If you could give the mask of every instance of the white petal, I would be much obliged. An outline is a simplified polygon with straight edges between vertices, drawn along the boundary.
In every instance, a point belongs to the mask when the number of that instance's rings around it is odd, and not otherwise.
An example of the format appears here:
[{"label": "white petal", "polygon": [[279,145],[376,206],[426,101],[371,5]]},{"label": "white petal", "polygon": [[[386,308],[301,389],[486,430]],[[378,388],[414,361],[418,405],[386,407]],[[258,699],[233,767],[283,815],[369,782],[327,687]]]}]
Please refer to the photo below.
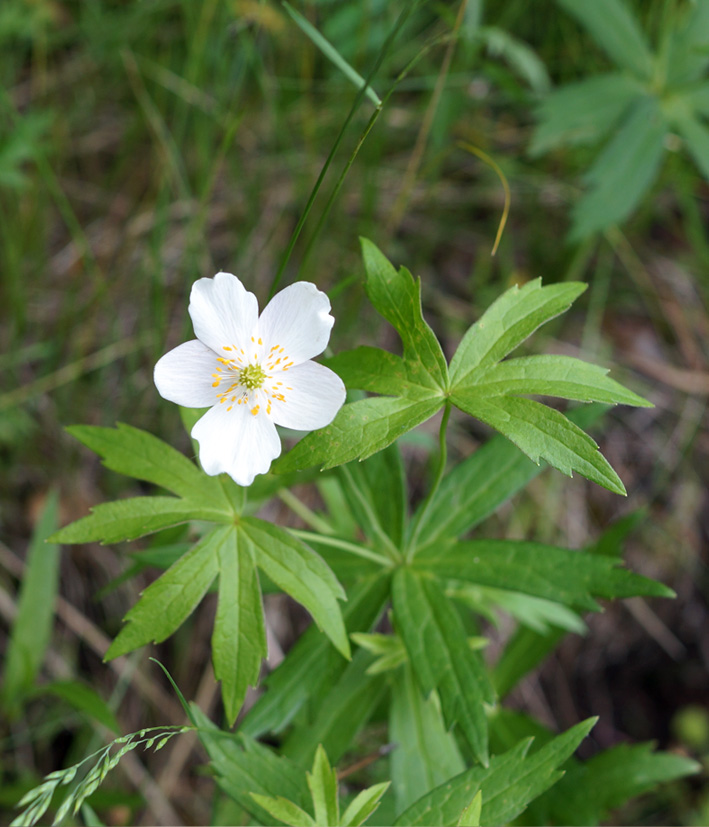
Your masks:
[{"label": "white petal", "polygon": [[331,370],[311,360],[275,375],[274,379],[282,381],[286,389],[282,391],[286,401],[273,400],[272,405],[272,417],[276,424],[297,430],[314,430],[328,425],[333,419],[345,400],[346,391],[342,380]]},{"label": "white petal", "polygon": [[166,353],[157,363],[154,370],[154,381],[159,393],[164,398],[184,407],[205,407],[214,405],[217,391],[212,386],[213,379],[211,375],[218,366],[215,353],[198,340],[191,340]]},{"label": "white petal", "polygon": [[284,347],[283,355],[296,364],[304,362],[321,353],[327,345],[334,320],[329,314],[330,302],[326,294],[316,288],[314,284],[307,282],[296,282],[280,292],[272,299],[264,310],[259,320],[259,333],[266,345]]},{"label": "white petal", "polygon": [[223,347],[234,346],[245,349],[256,328],[258,316],[258,305],[256,297],[245,289],[240,280],[232,274],[220,272],[213,279],[203,278],[195,282],[191,291],[189,311],[197,338],[217,353],[223,355]]},{"label": "white petal", "polygon": [[238,485],[247,486],[253,482],[255,475],[265,473],[269,470],[271,463],[281,452],[280,440],[273,422],[263,411],[254,417],[248,405],[234,405],[229,412],[227,404],[219,404],[209,411],[194,425],[191,434],[200,444],[199,455],[202,466],[206,473],[213,476],[225,471]]}]

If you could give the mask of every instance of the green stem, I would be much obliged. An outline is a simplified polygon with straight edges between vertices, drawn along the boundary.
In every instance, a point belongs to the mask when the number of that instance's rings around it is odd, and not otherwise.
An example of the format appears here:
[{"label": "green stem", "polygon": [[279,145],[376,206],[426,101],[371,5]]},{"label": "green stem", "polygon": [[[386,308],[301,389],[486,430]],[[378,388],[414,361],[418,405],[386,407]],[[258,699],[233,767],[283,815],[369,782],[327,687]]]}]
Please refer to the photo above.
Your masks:
[{"label": "green stem", "polygon": [[298,516],[320,534],[329,536],[335,533],[331,525],[306,505],[288,489],[284,488],[278,491],[278,497]]},{"label": "green stem", "polygon": [[375,562],[386,567],[391,567],[392,561],[386,557],[365,547],[358,545],[354,543],[330,536],[325,536],[312,532],[294,529],[289,529],[290,533],[302,540],[313,542],[344,550],[361,557]]},{"label": "green stem", "polygon": [[412,559],[416,551],[416,545],[422,525],[429,512],[445,472],[447,461],[447,448],[446,433],[451,411],[451,403],[447,400],[440,426],[439,435],[439,456],[436,471],[432,485],[419,511],[413,527],[412,534],[406,548],[405,559],[408,561]]}]

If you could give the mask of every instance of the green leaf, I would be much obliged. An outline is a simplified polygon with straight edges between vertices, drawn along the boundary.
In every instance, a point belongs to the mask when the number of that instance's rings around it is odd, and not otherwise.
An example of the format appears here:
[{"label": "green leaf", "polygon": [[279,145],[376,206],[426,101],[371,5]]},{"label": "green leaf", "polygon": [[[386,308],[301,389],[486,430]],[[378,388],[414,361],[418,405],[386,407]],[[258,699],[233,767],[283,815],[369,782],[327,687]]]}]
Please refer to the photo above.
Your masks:
[{"label": "green leaf", "polygon": [[315,827],[317,822],[304,810],[289,800],[281,796],[274,797],[270,797],[251,792],[252,799],[271,815],[291,827]]},{"label": "green leaf", "polygon": [[312,771],[307,774],[307,782],[311,793],[314,809],[315,823],[324,827],[331,825],[336,825],[340,824],[337,774],[331,767],[325,750],[320,744],[316,751]]},{"label": "green leaf", "polygon": [[[314,44],[355,86],[359,90],[365,87],[366,81],[352,67],[322,34],[302,15],[287,2],[283,0],[283,7],[289,15],[299,27]],[[383,104],[371,86],[366,86],[365,93],[375,106],[379,107]]]},{"label": "green leaf", "polygon": [[448,366],[439,342],[435,335],[422,316],[420,280],[415,280],[409,271],[402,267],[398,272],[376,246],[369,240],[360,238],[367,278],[366,287],[367,293],[375,309],[394,326],[402,340],[404,361],[414,363],[419,362],[430,375],[438,388],[445,389],[447,385]]},{"label": "green leaf", "polygon": [[544,632],[539,632],[532,629],[520,626],[509,639],[502,654],[496,663],[492,673],[492,682],[500,698],[504,699],[523,677],[537,667],[556,647],[566,634],[566,630],[552,627]]},{"label": "green leaf", "polygon": [[427,792],[464,770],[465,765],[454,737],[443,722],[438,696],[433,692],[425,701],[409,665],[392,675],[392,698],[389,707],[389,725],[388,740],[396,746],[390,757],[390,771],[397,812],[401,812]]},{"label": "green leaf", "polygon": [[283,754],[304,767],[312,761],[318,746],[322,744],[333,762],[338,761],[351,746],[357,734],[368,721],[381,702],[387,687],[385,676],[368,674],[368,669],[372,662],[372,656],[361,650],[356,653],[338,680],[329,689],[328,693],[315,704],[316,713],[313,718],[306,718],[302,724],[295,726],[283,745]]},{"label": "green leaf", "polygon": [[384,782],[372,786],[364,790],[357,795],[346,809],[342,817],[341,827],[358,827],[363,824],[372,813],[378,808],[380,800],[390,785],[390,782]]},{"label": "green leaf", "polygon": [[222,682],[222,694],[227,722],[233,725],[243,703],[248,687],[257,685],[262,660],[267,654],[267,650],[261,594],[254,561],[245,544],[239,542],[238,532],[230,531],[227,540],[218,547],[219,581],[218,603],[212,640],[212,654],[216,679]]},{"label": "green leaf", "polygon": [[379,397],[363,399],[343,406],[329,426],[309,434],[303,439],[287,454],[275,463],[273,469],[277,474],[319,466],[322,471],[357,459],[364,459],[385,448],[405,433],[433,416],[444,404],[443,396],[438,395],[427,399],[414,401],[402,398]]},{"label": "green leaf", "polygon": [[528,804],[560,779],[562,773],[557,769],[570,756],[592,727],[596,719],[590,719],[579,724],[554,739],[539,750],[528,756],[531,739],[521,742],[504,754],[493,756],[488,767],[475,767],[458,775],[421,798],[397,818],[395,825],[451,825],[456,823],[462,811],[469,805],[472,792],[478,789],[482,794],[481,826],[507,824],[524,810]]},{"label": "green leaf", "polygon": [[610,370],[572,357],[557,355],[538,355],[507,360],[475,372],[466,386],[466,392],[476,390],[482,398],[504,395],[517,395],[522,394],[552,396],[586,402],[594,401],[609,404],[623,404],[641,407],[653,407],[651,403],[606,376]]},{"label": "green leaf", "polygon": [[51,638],[54,615],[54,607],[59,584],[60,549],[57,545],[44,541],[56,530],[58,506],[58,494],[53,490],[48,497],[36,526],[27,552],[25,572],[19,593],[17,612],[10,634],[6,652],[1,700],[9,718],[13,718],[19,713],[24,695],[33,685],[37,677]]},{"label": "green leaf", "polygon": [[253,545],[252,554],[257,566],[275,583],[309,611],[318,626],[329,637],[333,644],[346,658],[350,658],[350,647],[338,600],[346,600],[345,592],[327,565],[314,551],[281,528],[265,521],[249,517],[241,520],[238,527],[239,533]]},{"label": "green leaf", "polygon": [[[475,527],[541,472],[543,468],[529,460],[516,446],[503,437],[497,436],[485,443],[470,456],[451,470],[443,479],[428,509],[419,508],[414,518],[414,523],[421,522],[418,529],[417,550],[460,535]],[[588,405],[571,410],[567,416],[577,424],[589,427],[605,409],[597,405]]]},{"label": "green leaf", "polygon": [[270,749],[241,734],[234,734],[218,729],[196,705],[192,704],[192,713],[196,720],[199,738],[210,759],[210,766],[222,791],[233,799],[263,824],[271,824],[270,813],[262,808],[252,797],[252,793],[271,797],[284,796],[301,808],[306,807],[309,797],[304,775],[301,769],[285,758],[279,756]]},{"label": "green leaf", "polygon": [[218,573],[220,548],[225,544],[233,543],[234,527],[216,527],[204,536],[200,542],[162,575],[143,592],[139,601],[125,616],[126,623],[107,651],[105,658],[109,660],[138,648],[150,642],[159,643],[171,635],[193,611],[206,593]]},{"label": "green leaf", "polygon": [[541,279],[536,279],[520,287],[514,286],[497,299],[476,323],[466,332],[450,364],[451,385],[454,389],[468,384],[474,380],[474,371],[492,365],[500,360],[519,345],[541,325],[567,310],[573,302],[586,288],[585,284],[570,282],[561,284],[542,286]]},{"label": "green leaf", "polygon": [[80,425],[68,427],[67,431],[83,444],[101,456],[105,467],[116,472],[155,484],[179,496],[223,510],[229,510],[230,502],[226,496],[218,478],[208,476],[186,457],[166,443],[147,432],[119,422],[116,428]]},{"label": "green leaf", "polygon": [[709,31],[709,4],[704,0],[697,0],[686,11],[683,22],[673,30],[669,39],[669,49],[664,63],[667,73],[667,82],[669,86],[692,84],[703,79],[709,65],[709,51],[707,47],[707,31]]},{"label": "green leaf", "polygon": [[644,90],[642,84],[624,73],[599,75],[566,85],[554,91],[543,100],[536,112],[538,124],[533,134],[529,149],[530,154],[535,157],[561,146],[595,143],[612,130],[625,111]]},{"label": "green leaf", "polygon": [[[335,683],[346,669],[347,663],[315,627],[311,627],[296,642],[284,660],[265,680],[266,691],[247,714],[241,725],[241,731],[253,737],[257,737],[268,731],[279,732],[289,724],[298,713],[311,695],[318,695],[322,687],[328,687]],[[348,630],[369,630],[381,616],[390,591],[390,578],[385,572],[357,584],[351,589],[343,613]]]},{"label": "green leaf", "polygon": [[479,827],[480,823],[482,808],[482,792],[478,791],[469,805],[463,811],[457,823],[457,827]]},{"label": "green leaf", "polygon": [[598,44],[619,67],[628,70],[641,79],[650,80],[652,75],[654,58],[644,35],[625,0],[595,0],[588,2],[581,0],[558,0],[560,5],[586,28]]},{"label": "green leaf", "polygon": [[664,144],[668,128],[657,99],[648,97],[639,99],[631,109],[618,130],[597,158],[584,179],[590,190],[575,204],[570,240],[577,241],[625,220],[636,207],[657,176],[664,153]]},{"label": "green leaf", "polygon": [[395,669],[407,662],[408,656],[402,640],[396,635],[354,633],[350,635],[354,643],[377,657],[367,670],[367,674],[375,675]]},{"label": "green leaf", "polygon": [[417,362],[408,361],[387,351],[367,346],[362,346],[351,350],[342,352],[333,357],[323,360],[324,364],[339,375],[349,389],[358,389],[390,396],[402,396],[412,400],[416,398],[428,398],[440,392],[438,386],[429,373]]},{"label": "green leaf", "polygon": [[510,34],[507,30],[497,27],[486,26],[478,29],[476,35],[484,44],[489,55],[506,61],[519,77],[528,83],[534,93],[541,94],[548,92],[550,84],[549,76],[543,62],[532,48],[526,43]]},{"label": "green leaf", "polygon": [[675,594],[664,585],[619,567],[619,561],[615,558],[563,549],[537,542],[485,539],[461,542],[444,548],[431,549],[415,559],[415,566],[438,577],[455,581],[463,581],[520,592],[570,606],[592,611],[600,609],[593,597],[613,598],[646,595],[671,598]]},{"label": "green leaf", "polygon": [[121,730],[115,715],[111,709],[95,690],[85,684],[75,680],[55,681],[40,687],[39,692],[43,694],[49,694],[60,698],[76,710],[85,715],[90,716],[117,735],[121,735]]},{"label": "green leaf", "polygon": [[626,491],[620,478],[600,452],[594,440],[559,412],[535,401],[520,397],[497,397],[493,399],[480,399],[472,389],[457,390],[452,396],[453,403],[465,412],[483,421],[512,441],[531,459],[538,464],[542,459],[569,477],[576,471],[583,476],[617,494],[625,495]]},{"label": "green leaf", "polygon": [[434,581],[407,568],[399,568],[393,578],[392,597],[396,627],[406,646],[413,670],[424,694],[429,695],[434,689],[438,689],[444,717],[449,728],[457,721],[477,760],[486,765],[488,761],[487,726],[484,704],[494,703],[494,692],[478,654],[471,651],[461,619],[448,599]]},{"label": "green leaf", "polygon": [[709,179],[709,129],[696,117],[692,115],[686,115],[686,116],[676,120],[676,125],[685,141],[688,150],[704,177]]},{"label": "green leaf", "polygon": [[186,500],[174,497],[154,496],[148,496],[123,499],[98,505],[91,509],[91,514],[68,525],[53,534],[50,540],[59,543],[85,543],[99,541],[104,544],[133,540],[166,528],[193,520],[200,519],[223,523],[233,522],[233,513],[214,509]]},{"label": "green leaf", "polygon": [[670,781],[699,772],[701,768],[698,763],[686,757],[665,752],[653,752],[653,744],[646,743],[637,745],[621,744],[598,754],[584,763],[572,761],[560,783],[534,803],[535,814],[542,819],[540,823],[549,823],[571,825],[596,825],[608,819],[612,810],[621,806],[631,799],[656,788],[658,784]]}]

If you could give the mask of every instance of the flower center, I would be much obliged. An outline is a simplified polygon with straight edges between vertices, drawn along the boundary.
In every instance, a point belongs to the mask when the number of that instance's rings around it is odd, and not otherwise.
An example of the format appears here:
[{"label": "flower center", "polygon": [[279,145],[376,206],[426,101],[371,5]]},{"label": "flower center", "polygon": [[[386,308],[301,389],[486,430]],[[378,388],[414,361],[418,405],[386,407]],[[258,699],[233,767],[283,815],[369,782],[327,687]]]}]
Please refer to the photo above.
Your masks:
[{"label": "flower center", "polygon": [[253,363],[248,365],[239,372],[239,383],[250,390],[254,390],[261,388],[266,377],[266,373],[258,363]]}]

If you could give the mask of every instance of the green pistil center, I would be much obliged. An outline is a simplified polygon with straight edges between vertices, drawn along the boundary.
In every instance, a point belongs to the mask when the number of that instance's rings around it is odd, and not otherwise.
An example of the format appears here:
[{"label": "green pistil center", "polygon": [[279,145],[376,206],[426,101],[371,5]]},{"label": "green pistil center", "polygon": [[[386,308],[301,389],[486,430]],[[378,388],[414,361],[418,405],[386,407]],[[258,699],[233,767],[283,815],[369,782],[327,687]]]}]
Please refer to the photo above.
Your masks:
[{"label": "green pistil center", "polygon": [[251,390],[255,390],[261,387],[266,377],[266,373],[260,365],[256,364],[250,364],[241,370],[239,378],[240,384]]}]

